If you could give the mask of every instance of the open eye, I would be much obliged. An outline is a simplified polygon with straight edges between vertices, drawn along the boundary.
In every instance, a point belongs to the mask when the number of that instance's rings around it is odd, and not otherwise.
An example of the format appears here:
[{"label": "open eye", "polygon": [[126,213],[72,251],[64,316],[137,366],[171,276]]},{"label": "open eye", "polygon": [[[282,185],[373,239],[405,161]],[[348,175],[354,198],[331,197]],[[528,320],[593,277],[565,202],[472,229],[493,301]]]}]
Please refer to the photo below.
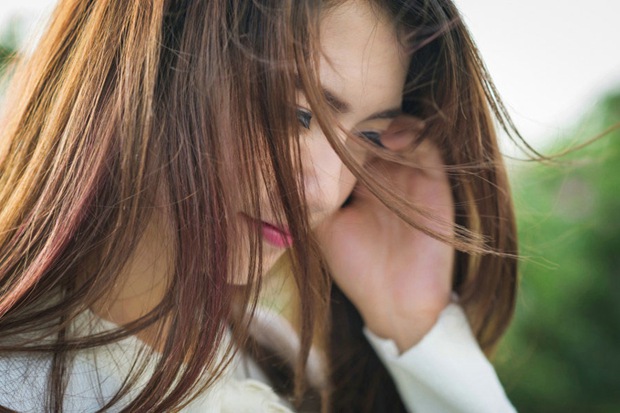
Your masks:
[{"label": "open eye", "polygon": [[297,118],[300,124],[306,129],[310,129],[311,122],[312,118],[312,113],[304,109],[298,108],[297,108],[296,112]]},{"label": "open eye", "polygon": [[385,147],[381,141],[381,133],[373,131],[365,131],[363,132],[359,132],[359,136],[370,141],[372,143],[380,147],[385,148]]}]

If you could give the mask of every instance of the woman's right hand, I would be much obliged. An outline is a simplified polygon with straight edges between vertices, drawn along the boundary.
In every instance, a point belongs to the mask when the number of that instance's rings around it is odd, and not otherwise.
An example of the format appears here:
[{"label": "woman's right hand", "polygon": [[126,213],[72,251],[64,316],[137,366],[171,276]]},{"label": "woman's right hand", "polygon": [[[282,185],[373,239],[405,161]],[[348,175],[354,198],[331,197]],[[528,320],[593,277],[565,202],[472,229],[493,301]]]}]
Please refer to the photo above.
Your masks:
[{"label": "woman's right hand", "polygon": [[[454,256],[453,247],[411,227],[393,213],[358,182],[352,192],[350,201],[320,225],[317,231],[328,265],[336,283],[357,308],[369,329],[378,336],[393,339],[402,352],[419,342],[435,323],[440,313],[450,301]],[[377,158],[367,161],[368,169],[382,172],[386,181],[392,183],[396,192],[405,196],[407,200],[433,213],[438,219],[447,223],[454,223],[454,205],[449,182],[438,146],[425,139],[416,148],[413,154],[417,167],[407,166]],[[411,144],[417,136],[414,132],[386,134],[383,143],[388,149],[399,151]],[[416,220],[422,225],[449,236],[451,231],[420,215]],[[399,118],[396,124],[407,121]]]}]

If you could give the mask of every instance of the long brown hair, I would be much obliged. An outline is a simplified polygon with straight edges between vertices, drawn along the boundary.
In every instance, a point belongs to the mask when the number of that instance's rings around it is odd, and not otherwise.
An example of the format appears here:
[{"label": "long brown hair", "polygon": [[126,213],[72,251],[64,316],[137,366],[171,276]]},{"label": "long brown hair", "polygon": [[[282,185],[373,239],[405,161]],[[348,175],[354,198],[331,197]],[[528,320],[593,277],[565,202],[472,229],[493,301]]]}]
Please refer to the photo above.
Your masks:
[{"label": "long brown hair", "polygon": [[[295,104],[296,88],[303,89],[328,140],[354,174],[402,218],[415,226],[410,205],[357,164],[339,142],[327,105],[320,97],[316,73],[318,28],[323,2],[308,0],[274,0],[258,2],[219,0],[93,1],[61,0],[34,55],[21,62],[6,100],[0,152],[0,338],[13,338],[0,345],[0,352],[41,352],[53,355],[48,410],[61,411],[64,385],[72,356],[79,350],[115,341],[166,321],[158,364],[146,385],[122,411],[175,411],[216,380],[229,359],[216,357],[228,321],[234,316],[231,302],[241,302],[241,313],[252,312],[261,286],[262,253],[259,233],[249,235],[248,285],[240,301],[229,282],[241,248],[233,214],[242,208],[260,217],[259,187],[265,186],[278,220],[286,223],[294,238],[291,272],[299,298],[301,352],[294,373],[296,394],[302,394],[305,363],[317,327],[332,325],[330,357],[332,389],[328,403],[333,411],[403,411],[391,380],[361,336],[361,319],[351,304],[334,287],[330,301],[331,282],[308,224],[300,163]],[[457,236],[454,240],[434,234],[459,248],[454,283],[482,348],[490,352],[507,325],[513,311],[516,286],[516,236],[509,190],[493,127],[493,116],[510,126],[468,33],[450,0],[372,1],[391,16],[413,57],[403,107],[406,112],[426,120],[423,136],[439,144],[449,169],[456,203]],[[72,337],[68,328],[77,315],[107,295],[162,202],[172,229],[169,241],[174,250],[172,280],[160,304],[143,317],[106,335]],[[234,323],[237,341],[247,340],[247,323]],[[110,407],[129,391],[129,382],[104,408]]]},{"label": "long brown hair", "polygon": [[[474,333],[483,350],[490,356],[512,318],[516,299],[518,253],[516,227],[509,185],[497,140],[494,122],[498,122],[518,146],[533,159],[545,159],[524,141],[514,127],[491,81],[473,41],[452,1],[404,1],[372,0],[372,4],[385,11],[394,19],[400,37],[412,55],[403,102],[404,112],[426,120],[421,139],[430,139],[440,147],[450,178],[455,202],[456,238],[462,237],[464,245],[457,245],[453,290],[459,295],[460,303],[466,311]],[[330,355],[331,409],[338,412],[406,412],[389,374],[372,350],[362,333],[363,321],[356,309],[338,288],[334,286],[332,295]],[[389,199],[390,194],[381,194],[380,199]],[[398,212],[388,201],[387,206]]]}]

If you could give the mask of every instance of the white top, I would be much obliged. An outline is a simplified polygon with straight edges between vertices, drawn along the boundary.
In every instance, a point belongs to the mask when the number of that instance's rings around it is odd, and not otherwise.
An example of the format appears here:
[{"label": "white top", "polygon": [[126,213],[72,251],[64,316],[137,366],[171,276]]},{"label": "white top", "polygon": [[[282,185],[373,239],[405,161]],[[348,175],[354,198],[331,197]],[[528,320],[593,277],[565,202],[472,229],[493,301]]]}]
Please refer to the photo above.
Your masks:
[{"label": "white top", "polygon": [[[379,338],[367,329],[364,333],[393,378],[404,403],[411,412],[418,413],[456,412],[461,413],[504,413],[515,412],[504,391],[492,367],[478,346],[461,307],[452,302],[441,314],[437,323],[419,344],[399,355],[394,341]],[[129,337],[119,342],[80,353],[73,364],[65,397],[65,411],[71,413],[94,412],[116,393],[142,344],[137,338]],[[217,383],[184,409],[183,413],[291,413],[293,408],[274,393],[264,375],[252,360],[238,356],[227,372]],[[49,357],[38,357],[30,355],[0,356],[0,405],[21,412],[41,412],[46,393],[47,377],[51,363]],[[298,342],[284,322],[265,313],[258,316],[259,322],[281,331],[283,354],[295,348]],[[320,381],[321,371],[320,358],[312,352],[309,362],[309,374]],[[106,330],[116,326],[101,319],[96,319],[96,329]],[[92,327],[93,319],[86,316],[81,319]],[[121,402],[115,411],[123,407]],[[137,382],[138,388],[145,383]]]}]

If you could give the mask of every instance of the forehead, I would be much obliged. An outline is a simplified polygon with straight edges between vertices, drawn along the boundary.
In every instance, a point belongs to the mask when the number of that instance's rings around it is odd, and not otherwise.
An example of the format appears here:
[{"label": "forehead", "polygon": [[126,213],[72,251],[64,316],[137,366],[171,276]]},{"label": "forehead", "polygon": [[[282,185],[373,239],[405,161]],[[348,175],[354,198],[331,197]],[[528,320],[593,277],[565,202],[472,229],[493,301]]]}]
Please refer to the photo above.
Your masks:
[{"label": "forehead", "polygon": [[350,102],[354,110],[359,112],[375,110],[384,106],[394,106],[400,103],[408,65],[408,59],[396,36],[396,32],[392,23],[384,13],[362,0],[352,0],[328,10],[321,21],[320,41],[322,56],[320,63],[320,76],[323,86]]}]

